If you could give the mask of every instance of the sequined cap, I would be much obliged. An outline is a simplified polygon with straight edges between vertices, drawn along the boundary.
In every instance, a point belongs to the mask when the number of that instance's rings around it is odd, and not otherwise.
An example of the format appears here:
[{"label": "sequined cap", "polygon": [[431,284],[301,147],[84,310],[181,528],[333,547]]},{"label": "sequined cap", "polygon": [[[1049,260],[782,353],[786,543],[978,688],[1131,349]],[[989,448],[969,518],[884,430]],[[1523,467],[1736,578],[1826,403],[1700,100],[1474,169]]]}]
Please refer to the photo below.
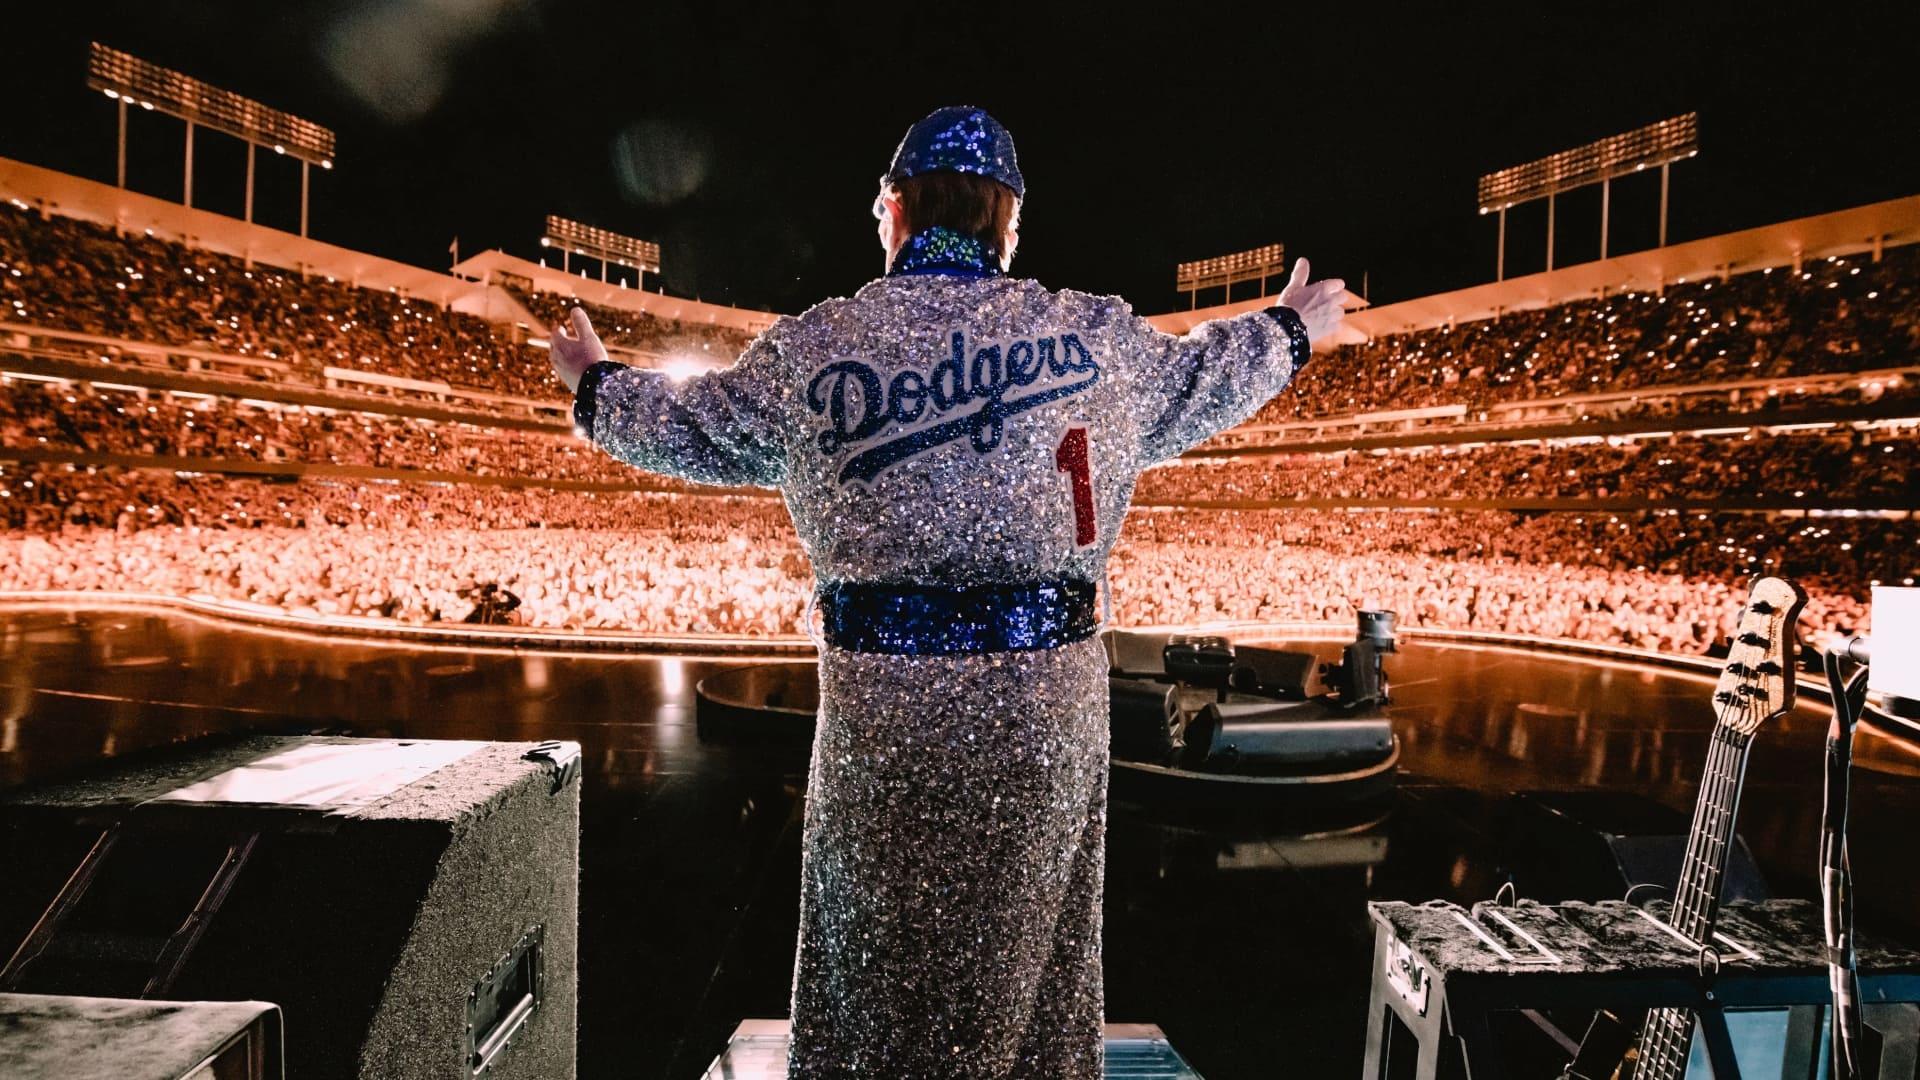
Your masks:
[{"label": "sequined cap", "polygon": [[1024,199],[1024,180],[1019,170],[1012,137],[1002,125],[981,108],[952,106],[938,109],[912,126],[897,147],[891,166],[881,179],[882,185],[932,172],[953,171],[990,177],[1009,187],[1017,198]]}]

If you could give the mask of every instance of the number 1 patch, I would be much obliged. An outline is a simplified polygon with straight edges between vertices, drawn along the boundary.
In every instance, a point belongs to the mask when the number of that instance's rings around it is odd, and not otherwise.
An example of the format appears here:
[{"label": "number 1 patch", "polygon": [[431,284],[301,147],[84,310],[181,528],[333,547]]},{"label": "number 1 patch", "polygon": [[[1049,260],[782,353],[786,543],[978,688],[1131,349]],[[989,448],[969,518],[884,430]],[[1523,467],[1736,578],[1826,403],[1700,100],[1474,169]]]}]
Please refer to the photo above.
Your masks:
[{"label": "number 1 patch", "polygon": [[1097,522],[1090,471],[1088,431],[1086,425],[1076,425],[1067,428],[1056,451],[1056,470],[1068,473],[1074,519],[1076,549],[1093,545],[1097,538]]}]

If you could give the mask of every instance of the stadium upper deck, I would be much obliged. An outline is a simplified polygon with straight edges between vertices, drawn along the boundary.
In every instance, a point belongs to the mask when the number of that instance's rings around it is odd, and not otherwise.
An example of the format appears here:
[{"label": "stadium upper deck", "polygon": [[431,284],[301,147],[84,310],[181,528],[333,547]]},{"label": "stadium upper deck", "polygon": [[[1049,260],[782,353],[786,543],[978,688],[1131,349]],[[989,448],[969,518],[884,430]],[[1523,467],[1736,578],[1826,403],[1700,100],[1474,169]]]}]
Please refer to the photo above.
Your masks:
[{"label": "stadium upper deck", "polygon": [[[1765,227],[1353,313],[1351,343],[1243,427],[1222,436],[1201,453],[1411,444],[1615,433],[1653,421],[1672,428],[1712,428],[1761,416],[1777,423],[1870,421],[1911,412],[1920,393],[1920,247],[1920,196]],[[442,275],[0,158],[0,198],[53,216],[20,213],[8,220],[13,273],[0,272],[0,319],[30,373],[70,375],[52,359],[108,355],[203,374],[225,371],[259,381],[539,419],[556,430],[566,427],[566,403],[540,352],[547,323],[574,302],[590,305],[622,359],[692,371],[723,362],[774,316],[624,289],[489,251]],[[1179,331],[1204,318],[1259,306],[1254,302],[1154,317],[1164,329]]]}]

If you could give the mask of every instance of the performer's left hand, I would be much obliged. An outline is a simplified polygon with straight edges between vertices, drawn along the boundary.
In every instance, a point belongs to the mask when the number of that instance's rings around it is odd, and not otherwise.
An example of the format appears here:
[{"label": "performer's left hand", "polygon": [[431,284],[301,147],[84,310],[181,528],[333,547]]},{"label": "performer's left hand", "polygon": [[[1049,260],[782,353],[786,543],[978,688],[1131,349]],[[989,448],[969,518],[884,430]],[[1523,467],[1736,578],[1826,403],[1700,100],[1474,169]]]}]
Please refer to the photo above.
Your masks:
[{"label": "performer's left hand", "polygon": [[1336,277],[1309,283],[1309,261],[1302,257],[1295,260],[1290,279],[1277,298],[1278,305],[1291,308],[1300,318],[1314,347],[1323,348],[1330,346],[1332,337],[1341,329],[1344,316],[1345,281]]},{"label": "performer's left hand", "polygon": [[557,374],[570,391],[576,390],[582,374],[594,363],[609,360],[608,354],[591,325],[588,315],[582,308],[574,307],[571,312],[572,334],[563,324],[555,324],[550,343],[550,359]]}]

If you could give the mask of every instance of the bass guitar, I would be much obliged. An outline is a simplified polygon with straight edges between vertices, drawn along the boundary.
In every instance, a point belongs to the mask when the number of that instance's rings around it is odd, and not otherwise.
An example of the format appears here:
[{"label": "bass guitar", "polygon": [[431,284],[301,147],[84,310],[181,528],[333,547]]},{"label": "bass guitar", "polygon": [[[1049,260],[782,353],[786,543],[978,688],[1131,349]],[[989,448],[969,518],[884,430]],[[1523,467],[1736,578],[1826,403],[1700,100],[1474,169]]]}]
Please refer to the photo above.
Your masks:
[{"label": "bass guitar", "polygon": [[[1752,738],[1762,723],[1790,711],[1795,695],[1796,620],[1807,598],[1796,584],[1774,576],[1754,580],[1713,699],[1716,721],[1670,916],[1670,925],[1704,949],[1710,941],[1720,901],[1721,883],[1735,835],[1735,821]],[[1696,1022],[1692,1010],[1662,1007],[1649,1012],[1638,1039],[1634,1080],[1680,1080],[1685,1074]]]}]

